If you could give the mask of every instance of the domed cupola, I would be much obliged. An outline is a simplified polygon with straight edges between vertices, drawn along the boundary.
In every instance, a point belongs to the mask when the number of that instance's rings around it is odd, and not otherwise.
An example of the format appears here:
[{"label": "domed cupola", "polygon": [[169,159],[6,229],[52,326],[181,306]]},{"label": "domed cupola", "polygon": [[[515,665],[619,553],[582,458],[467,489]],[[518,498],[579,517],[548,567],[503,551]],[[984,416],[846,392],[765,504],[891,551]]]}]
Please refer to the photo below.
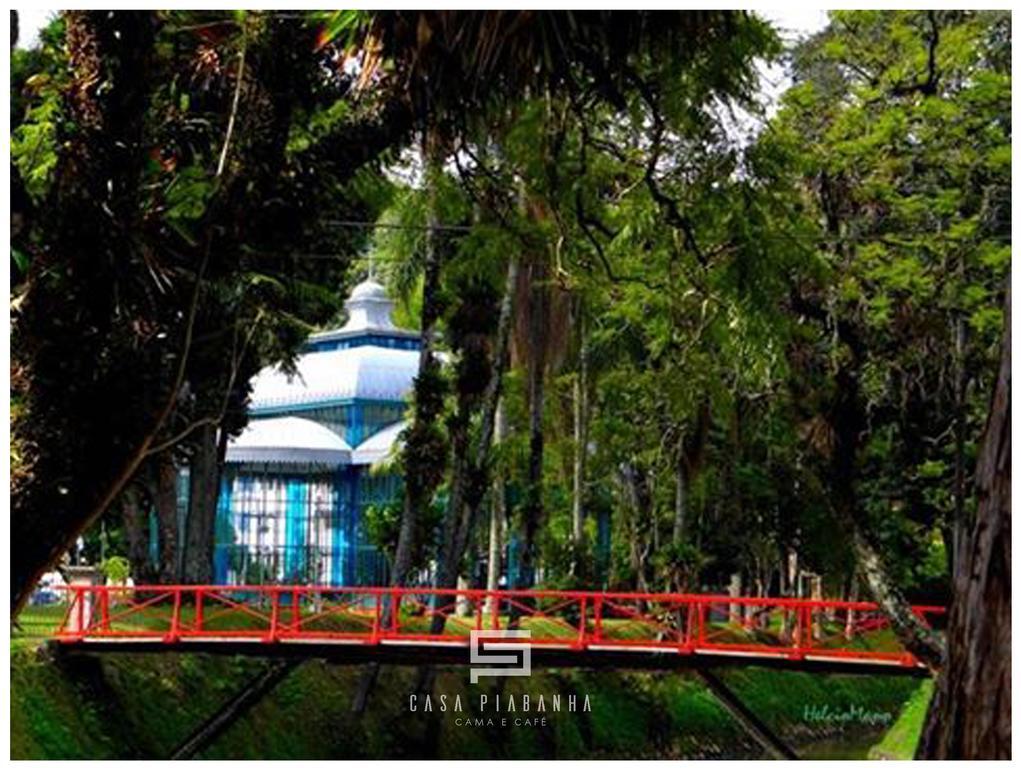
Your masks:
[{"label": "domed cupola", "polygon": [[389,299],[383,286],[370,278],[356,285],[345,303],[348,319],[346,323],[340,330],[341,332],[372,331],[390,331],[395,329],[392,319],[392,313],[394,302]]},{"label": "domed cupola", "polygon": [[391,349],[416,350],[420,349],[420,334],[415,331],[396,327],[392,317],[394,302],[388,297],[385,287],[370,277],[354,287],[345,303],[348,321],[341,327],[313,334],[309,338],[303,349],[306,353],[323,352],[365,346],[374,346]]},{"label": "domed cupola", "polygon": [[[311,335],[295,362],[293,372],[278,366],[265,367],[252,381],[251,412],[257,417],[303,412],[312,409],[371,402],[396,411],[387,417],[391,421],[399,418],[419,366],[420,333],[396,327],[392,319],[393,302],[382,285],[371,278],[355,286],[345,303],[349,319],[342,327]],[[355,446],[366,433],[364,429],[336,426]]]}]

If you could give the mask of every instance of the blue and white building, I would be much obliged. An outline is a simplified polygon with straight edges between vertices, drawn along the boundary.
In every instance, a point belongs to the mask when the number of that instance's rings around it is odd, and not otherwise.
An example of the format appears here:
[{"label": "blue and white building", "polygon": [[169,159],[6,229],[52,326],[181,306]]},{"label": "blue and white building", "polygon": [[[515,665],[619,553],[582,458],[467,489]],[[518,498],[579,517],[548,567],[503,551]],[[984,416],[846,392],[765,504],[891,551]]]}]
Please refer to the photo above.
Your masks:
[{"label": "blue and white building", "polygon": [[421,341],[417,332],[395,327],[392,318],[393,304],[380,284],[370,279],[356,286],[345,304],[348,318],[344,327],[311,335],[299,356],[293,376],[274,366],[262,370],[253,380],[249,426],[228,445],[217,514],[214,568],[217,583],[313,583],[336,586],[387,583],[386,563],[381,553],[368,542],[363,521],[367,506],[393,501],[399,490],[399,476],[385,467],[401,432],[413,380],[417,374]]}]

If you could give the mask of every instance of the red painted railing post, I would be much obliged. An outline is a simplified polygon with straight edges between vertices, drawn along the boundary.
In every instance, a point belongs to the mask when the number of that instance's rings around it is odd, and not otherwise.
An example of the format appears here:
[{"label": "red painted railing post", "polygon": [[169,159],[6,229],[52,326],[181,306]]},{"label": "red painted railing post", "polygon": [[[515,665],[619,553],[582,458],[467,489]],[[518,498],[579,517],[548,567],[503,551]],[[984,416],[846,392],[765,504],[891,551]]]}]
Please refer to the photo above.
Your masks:
[{"label": "red painted railing post", "polygon": [[203,631],[204,613],[204,596],[206,591],[206,587],[199,587],[195,593],[195,611],[194,628],[196,633],[200,633]]},{"label": "red painted railing post", "polygon": [[390,630],[394,635],[398,634],[400,625],[399,621],[400,601],[399,593],[397,589],[393,589],[390,591],[391,603],[391,625]]},{"label": "red painted railing post", "polygon": [[475,626],[476,630],[481,630],[483,626],[483,610],[485,603],[484,598],[477,596],[476,599],[476,621]]},{"label": "red painted railing post", "polygon": [[170,629],[168,634],[165,639],[169,642],[175,642],[179,639],[180,627],[181,599],[182,601],[181,591],[178,587],[173,590],[173,603]]},{"label": "red painted railing post", "polygon": [[584,648],[586,644],[587,609],[587,600],[586,596],[582,596],[580,599],[579,632],[577,643],[579,648]]},{"label": "red painted railing post", "polygon": [[375,607],[374,616],[371,633],[371,644],[378,644],[380,634],[383,609],[383,593],[378,591],[375,595]]},{"label": "red painted railing post", "polygon": [[682,634],[684,640],[682,648],[683,652],[687,653],[691,653],[693,649],[693,636],[695,629],[695,614],[694,605],[690,600],[686,600],[681,603],[685,608],[685,619],[684,626],[679,629]]},{"label": "red painted railing post", "polygon": [[489,593],[492,595],[490,603],[491,607],[491,629],[499,629],[500,623],[499,615],[500,613],[500,600],[499,593],[494,591],[495,592]]},{"label": "red painted railing post", "polygon": [[300,598],[298,588],[293,588],[291,597],[292,601],[291,612],[291,621],[290,628],[292,632],[297,633],[300,628]]},{"label": "red painted railing post", "polygon": [[100,599],[101,631],[105,633],[109,632],[110,628],[109,597],[109,589],[103,589],[100,593]]},{"label": "red painted railing post", "polygon": [[601,595],[597,595],[594,599],[594,631],[595,641],[599,642],[603,640],[602,631],[602,615],[603,599]]},{"label": "red painted railing post", "polygon": [[803,657],[803,648],[805,644],[805,613],[802,606],[798,606],[794,608],[795,617],[794,640],[792,658],[799,659]]},{"label": "red painted railing post", "polygon": [[64,611],[63,617],[56,631],[57,636],[65,636],[69,634],[73,625],[73,613],[75,609],[75,600],[72,592],[69,589],[67,597],[67,605]]},{"label": "red painted railing post", "polygon": [[79,638],[83,638],[87,630],[85,618],[85,597],[84,590],[79,588],[76,592],[75,598],[77,602],[77,633]]},{"label": "red painted railing post", "polygon": [[269,634],[266,640],[269,642],[275,642],[277,637],[279,622],[280,593],[276,590],[271,591],[271,610]]},{"label": "red painted railing post", "polygon": [[700,601],[698,602],[698,614],[697,618],[698,628],[696,647],[704,647],[706,640],[706,604]]}]

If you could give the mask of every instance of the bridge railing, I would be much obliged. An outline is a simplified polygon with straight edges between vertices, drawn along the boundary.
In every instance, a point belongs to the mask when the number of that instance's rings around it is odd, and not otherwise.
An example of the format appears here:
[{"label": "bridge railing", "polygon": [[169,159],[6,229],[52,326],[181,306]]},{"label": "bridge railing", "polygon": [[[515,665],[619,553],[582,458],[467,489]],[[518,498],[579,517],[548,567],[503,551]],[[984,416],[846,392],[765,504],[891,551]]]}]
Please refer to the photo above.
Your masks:
[{"label": "bridge railing", "polygon": [[[92,640],[184,642],[197,640],[273,642],[422,643],[468,644],[471,630],[516,628],[530,630],[530,644],[578,650],[632,650],[770,655],[794,659],[811,657],[917,664],[917,660],[897,643],[885,614],[870,602],[697,594],[624,593],[544,590],[488,590],[378,587],[145,585],[131,587],[70,585],[66,613],[55,636],[68,643]],[[945,609],[934,606],[915,606],[912,611],[926,623],[938,627]]]}]

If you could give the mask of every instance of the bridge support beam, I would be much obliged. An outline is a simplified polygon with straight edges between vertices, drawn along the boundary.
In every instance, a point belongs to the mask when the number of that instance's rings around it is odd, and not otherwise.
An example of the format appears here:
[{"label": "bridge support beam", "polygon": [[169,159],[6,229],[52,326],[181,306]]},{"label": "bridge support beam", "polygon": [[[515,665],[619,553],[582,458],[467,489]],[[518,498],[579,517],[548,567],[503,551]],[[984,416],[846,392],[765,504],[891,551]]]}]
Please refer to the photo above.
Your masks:
[{"label": "bridge support beam", "polygon": [[260,701],[295,668],[305,660],[297,657],[271,661],[269,666],[255,677],[217,711],[197,728],[180,744],[171,753],[170,760],[189,760],[215,741],[228,727]]},{"label": "bridge support beam", "polygon": [[734,692],[718,677],[710,670],[702,668],[696,671],[717,699],[754,739],[770,752],[780,759],[795,760],[799,759],[793,749],[789,746],[746,706]]}]

